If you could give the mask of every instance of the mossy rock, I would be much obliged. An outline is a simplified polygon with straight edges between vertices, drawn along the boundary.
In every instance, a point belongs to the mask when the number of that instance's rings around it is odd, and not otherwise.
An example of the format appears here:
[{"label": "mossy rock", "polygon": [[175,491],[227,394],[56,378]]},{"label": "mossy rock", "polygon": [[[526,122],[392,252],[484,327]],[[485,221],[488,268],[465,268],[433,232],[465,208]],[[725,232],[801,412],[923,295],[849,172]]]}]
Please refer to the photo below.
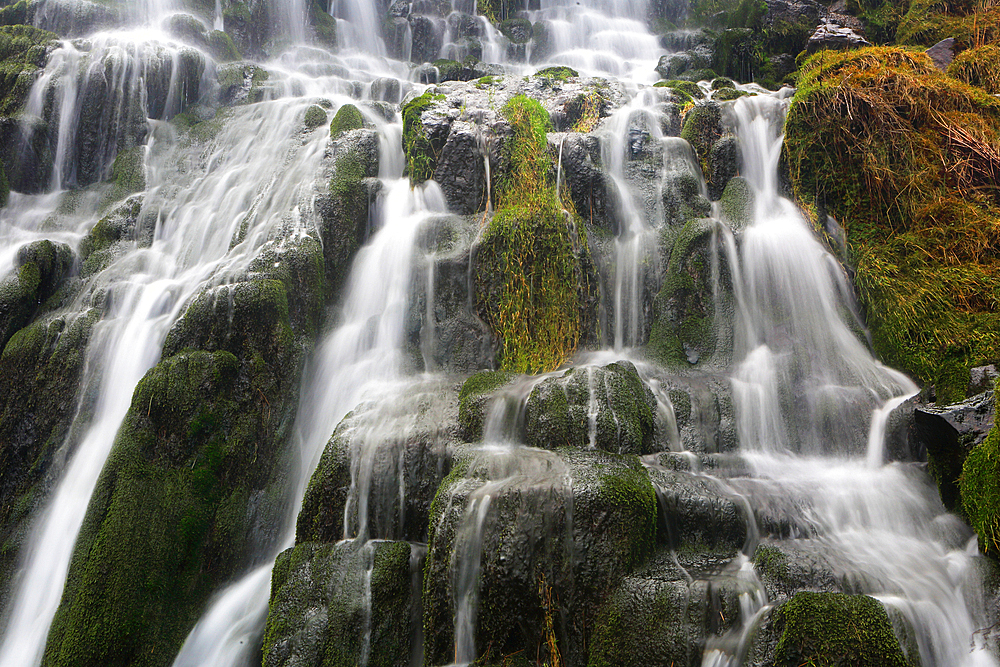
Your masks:
[{"label": "mossy rock", "polygon": [[689,96],[694,99],[700,100],[705,98],[705,92],[698,84],[692,81],[676,80],[669,80],[665,81],[660,81],[655,84],[656,87],[666,87],[680,90]]},{"label": "mossy rock", "polygon": [[378,138],[373,130],[352,130],[342,135],[334,144],[333,173],[329,187],[329,195],[320,198],[316,204],[322,218],[321,235],[328,295],[335,295],[345,283],[353,257],[367,237],[369,230],[370,209],[380,188],[380,182],[374,178],[378,173],[379,165]]},{"label": "mossy rock", "polygon": [[711,91],[718,91],[725,88],[732,89],[736,89],[736,83],[731,79],[727,77],[717,77],[711,81]]},{"label": "mossy rock", "polygon": [[718,101],[729,101],[738,99],[741,97],[751,96],[751,93],[733,88],[720,88],[712,95],[712,99]]},{"label": "mossy rock", "polygon": [[[275,547],[274,536],[287,510],[279,500],[288,490],[283,470],[287,427],[295,406],[302,352],[290,350],[269,369],[257,368],[226,351],[179,353],[160,362],[140,382],[93,495],[76,546],[62,600],[46,645],[45,662],[52,665],[167,664],[176,654],[213,592],[247,567],[246,555]],[[245,512],[252,496],[257,498],[255,514]]]},{"label": "mossy rock", "polygon": [[78,409],[85,412],[91,408],[87,403],[81,404],[81,380],[87,357],[87,348],[94,326],[102,315],[95,308],[72,316],[47,317],[37,320],[11,337],[0,356],[0,442],[6,443],[0,449],[0,583],[0,594],[4,594],[11,581],[23,541],[30,533],[34,513],[48,497],[50,475],[57,475],[59,460],[55,452],[66,442],[72,421]]},{"label": "mossy rock", "polygon": [[994,44],[986,44],[959,53],[948,67],[947,74],[968,84],[982,88],[991,94],[1000,94],[1000,45]]},{"label": "mossy rock", "polygon": [[270,73],[264,68],[249,62],[233,62],[220,65],[217,69],[217,78],[220,88],[220,96],[222,103],[230,105],[253,104],[262,101],[265,96],[267,82],[270,78]]},{"label": "mossy rock", "polygon": [[561,376],[547,379],[536,385],[528,399],[525,410],[525,438],[529,445],[544,449],[564,447],[597,448],[614,453],[629,454],[647,454],[666,444],[653,442],[656,401],[630,362],[623,361],[600,367],[581,367],[570,369]]},{"label": "mossy rock", "polygon": [[437,105],[445,100],[445,96],[428,90],[423,94],[408,101],[402,106],[403,130],[403,144],[407,162],[406,173],[410,178],[412,184],[416,185],[432,178],[437,165],[437,161],[447,139],[448,130],[429,133],[423,122],[425,113],[440,114]]},{"label": "mossy rock", "polygon": [[[303,117],[303,123],[309,131],[327,123],[327,111],[321,106],[314,104],[307,107]],[[333,134],[332,127],[331,134]]]},{"label": "mossy rock", "polygon": [[[537,656],[550,637],[556,641],[566,662],[584,664],[586,639],[601,601],[623,577],[642,563],[652,547],[655,535],[656,497],[645,470],[635,457],[613,455],[600,451],[566,450],[555,452],[524,449],[502,454],[470,451],[456,464],[439,489],[432,506],[427,561],[424,573],[424,615],[425,659],[431,664],[442,664],[454,659],[455,563],[462,561],[456,551],[468,548],[462,527],[472,502],[481,508],[484,479],[496,465],[507,466],[497,455],[524,473],[488,487],[491,498],[482,527],[482,561],[478,591],[479,604],[474,635],[479,660],[487,664],[519,651]],[[558,621],[559,609],[579,622],[563,624]]]},{"label": "mossy rock", "polygon": [[[1000,317],[993,305],[977,297],[1000,288],[1000,266],[995,258],[999,235],[980,236],[980,230],[1000,230],[1000,201],[994,178],[968,161],[979,145],[1000,141],[1000,99],[941,73],[925,54],[899,48],[881,47],[848,52],[817,54],[804,63],[786,121],[785,156],[795,197],[807,205],[844,223],[856,288],[876,352],[884,362],[937,389],[938,403],[954,403],[965,395],[970,368],[990,363],[1000,356]],[[888,140],[891,133],[903,138],[903,143]],[[856,111],[845,116],[845,104]]]},{"label": "mossy rock", "polygon": [[722,219],[734,231],[740,231],[754,222],[755,193],[747,180],[743,177],[738,176],[730,179],[726,184],[720,200]]},{"label": "mossy rock", "polygon": [[[341,106],[333,118],[330,124],[330,133],[332,138],[336,139],[346,132],[352,130],[360,129],[364,127],[364,118],[359,109],[355,105],[347,103]],[[324,122],[325,120],[325,110],[324,112]]]},{"label": "mossy rock", "polygon": [[682,81],[696,82],[705,81],[711,81],[719,77],[714,70],[709,68],[702,68],[700,69],[690,69],[676,75],[675,79]]},{"label": "mossy rock", "polygon": [[7,178],[6,171],[2,161],[0,161],[0,209],[6,206],[9,200],[10,188],[9,182]]},{"label": "mossy rock", "polygon": [[[673,470],[658,465],[649,468],[649,477],[658,495],[658,543],[671,549],[702,554],[714,554],[724,559],[734,558],[745,545],[749,532],[748,525],[757,519],[746,512],[736,496],[725,495],[717,484],[703,477],[689,472]],[[666,458],[667,454],[660,454],[661,459]]]},{"label": "mossy rock", "polygon": [[790,600],[776,607],[754,639],[757,651],[764,637],[778,637],[772,652],[762,664],[777,667],[806,664],[827,665],[854,665],[860,667],[908,667],[909,663],[901,648],[885,608],[880,602],[868,596],[833,593],[799,592]]},{"label": "mossy rock", "polygon": [[680,138],[685,139],[691,145],[703,166],[703,171],[706,175],[710,173],[707,164],[711,147],[723,136],[721,107],[716,103],[710,102],[692,107],[685,116]]},{"label": "mossy rock", "polygon": [[[56,34],[27,25],[0,25],[0,92],[0,116],[13,116],[19,113],[24,105],[36,74],[45,63],[49,46],[58,38]],[[13,7],[5,7],[3,11],[13,11]]]},{"label": "mossy rock", "polygon": [[494,399],[498,390],[511,383],[516,377],[515,373],[499,371],[481,371],[471,376],[462,386],[459,396],[459,420],[461,437],[467,442],[478,442],[482,439],[485,417],[490,405]]},{"label": "mossy rock", "polygon": [[304,542],[280,554],[273,569],[270,604],[263,642],[263,666],[270,667],[292,664],[320,664],[331,667],[346,667],[361,664],[364,655],[373,667],[410,664],[412,639],[421,619],[412,612],[419,607],[419,599],[414,600],[412,593],[420,591],[420,568],[411,569],[411,545],[405,542],[378,541],[365,544],[350,542],[335,544]]},{"label": "mossy rock", "polygon": [[0,281],[0,346],[5,346],[13,335],[32,320],[50,297],[59,289],[74,263],[73,251],[65,244],[44,240],[34,242],[19,249],[16,256],[15,272]]},{"label": "mossy rock", "polygon": [[110,180],[112,187],[107,197],[110,202],[118,201],[132,194],[143,191],[146,187],[145,168],[145,147],[137,146],[119,152],[112,165]]},{"label": "mossy rock", "polygon": [[339,43],[338,39],[337,22],[335,18],[329,13],[328,8],[321,0],[309,0],[308,5],[308,13],[310,26],[312,27],[314,40],[319,44],[330,49],[335,49]]},{"label": "mossy rock", "polygon": [[[719,363],[725,365],[732,354],[733,310],[732,287],[724,254],[712,240],[713,236],[719,233],[713,221],[699,217],[687,223],[676,237],[661,290],[654,300],[654,316],[648,346],[649,353],[655,360],[670,367],[686,367],[702,364]],[[718,276],[713,276],[713,266],[718,267]],[[711,255],[714,249],[719,255],[714,260]]]},{"label": "mossy rock", "polygon": [[206,37],[206,45],[216,62],[224,63],[242,60],[242,56],[236,46],[231,37],[225,32],[218,30],[211,30]]},{"label": "mossy rock", "polygon": [[533,27],[530,21],[524,18],[510,18],[500,22],[498,26],[501,33],[513,44],[524,44],[531,40],[533,33]]},{"label": "mossy rock", "polygon": [[575,70],[566,66],[553,66],[537,70],[534,76],[564,82],[571,78],[579,77],[579,73]]}]

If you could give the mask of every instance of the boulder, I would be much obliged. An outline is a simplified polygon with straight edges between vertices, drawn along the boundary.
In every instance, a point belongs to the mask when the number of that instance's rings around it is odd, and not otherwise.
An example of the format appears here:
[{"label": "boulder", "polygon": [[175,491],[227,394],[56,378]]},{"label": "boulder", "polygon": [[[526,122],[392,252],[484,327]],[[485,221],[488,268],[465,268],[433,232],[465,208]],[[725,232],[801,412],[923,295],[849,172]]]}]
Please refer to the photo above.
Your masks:
[{"label": "boulder", "polygon": [[845,50],[872,46],[866,39],[851,28],[827,21],[820,23],[810,36],[806,44],[806,50],[811,53],[823,49]]},{"label": "boulder", "polygon": [[956,54],[957,47],[956,40],[951,37],[939,41],[924,52],[928,55],[935,66],[942,71],[946,71],[954,59]]}]

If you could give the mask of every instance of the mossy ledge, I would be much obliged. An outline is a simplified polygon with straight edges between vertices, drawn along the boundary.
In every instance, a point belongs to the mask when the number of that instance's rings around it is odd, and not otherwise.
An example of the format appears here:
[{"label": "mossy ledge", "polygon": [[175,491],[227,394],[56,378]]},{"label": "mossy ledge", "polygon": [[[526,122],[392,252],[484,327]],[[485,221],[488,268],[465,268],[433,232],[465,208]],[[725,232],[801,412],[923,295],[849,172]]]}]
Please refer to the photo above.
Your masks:
[{"label": "mossy ledge", "polygon": [[[969,522],[977,534],[979,547],[982,552],[994,559],[1000,560],[1000,428],[995,423],[984,442],[973,449],[965,460],[959,482],[959,487],[962,507]],[[993,402],[996,404],[996,393]]]}]

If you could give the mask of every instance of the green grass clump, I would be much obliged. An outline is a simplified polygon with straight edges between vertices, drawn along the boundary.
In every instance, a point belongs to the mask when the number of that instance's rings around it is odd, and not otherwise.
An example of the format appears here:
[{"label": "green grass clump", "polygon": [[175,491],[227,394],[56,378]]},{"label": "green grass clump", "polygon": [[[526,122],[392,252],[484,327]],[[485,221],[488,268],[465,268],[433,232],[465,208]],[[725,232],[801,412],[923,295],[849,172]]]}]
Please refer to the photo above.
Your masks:
[{"label": "green grass clump", "polygon": [[570,78],[574,78],[579,76],[579,73],[574,69],[564,66],[552,66],[536,71],[535,76],[556,80],[563,82]]},{"label": "green grass clump", "polygon": [[894,634],[888,615],[882,604],[869,596],[832,593],[799,592],[791,600],[776,608],[772,615],[771,621],[781,633],[775,652],[774,665],[814,665],[819,666],[850,665],[856,667],[906,667],[907,661]]},{"label": "green grass clump", "polygon": [[964,462],[959,483],[962,505],[967,518],[978,536],[979,547],[982,552],[995,559],[1000,559],[1000,429],[994,424],[985,441],[971,451]]},{"label": "green grass clump", "polygon": [[979,87],[993,94],[1000,94],[1000,45],[993,44],[971,49],[958,54],[947,70],[948,75],[971,85]]},{"label": "green grass clump", "polygon": [[360,129],[364,127],[364,119],[359,109],[352,104],[344,104],[338,110],[331,122],[330,127],[331,137],[335,139],[344,133],[351,130]]},{"label": "green grass clump", "polygon": [[968,381],[968,368],[1000,358],[1000,171],[1000,100],[939,72],[926,55],[896,47],[881,47],[848,52],[819,52],[804,63],[798,89],[787,116],[785,151],[795,195],[806,205],[834,215],[847,230],[849,257],[855,268],[855,284],[877,352],[885,362],[936,388],[939,403],[963,397]]},{"label": "green grass clump", "polygon": [[480,311],[500,342],[499,369],[523,373],[543,372],[555,369],[575,351],[580,337],[580,297],[577,290],[583,279],[574,247],[571,225],[582,234],[582,226],[576,226],[563,210],[549,176],[552,161],[547,148],[546,133],[552,128],[549,116],[537,101],[521,95],[511,99],[501,110],[512,127],[514,136],[505,146],[509,169],[497,188],[498,209],[484,235],[480,252],[482,283],[491,284],[499,278],[503,283],[490,285],[480,297]]},{"label": "green grass clump", "polygon": [[406,173],[410,178],[411,184],[416,185],[432,178],[437,164],[438,157],[444,145],[434,145],[427,136],[421,121],[422,114],[431,105],[445,99],[445,95],[435,94],[429,90],[404,105],[402,109],[404,151],[407,163]]}]

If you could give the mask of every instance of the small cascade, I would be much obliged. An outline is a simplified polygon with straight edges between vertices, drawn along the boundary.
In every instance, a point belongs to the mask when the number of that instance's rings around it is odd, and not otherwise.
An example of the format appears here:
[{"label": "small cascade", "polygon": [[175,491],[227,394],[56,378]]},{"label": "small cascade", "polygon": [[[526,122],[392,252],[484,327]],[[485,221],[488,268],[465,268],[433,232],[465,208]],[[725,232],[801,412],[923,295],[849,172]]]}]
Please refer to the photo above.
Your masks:
[{"label": "small cascade", "polygon": [[338,37],[345,48],[378,57],[386,55],[386,47],[381,37],[380,18],[377,8],[377,4],[368,0],[333,0],[330,13],[337,19]]},{"label": "small cascade", "polygon": [[479,601],[479,584],[483,544],[483,527],[491,502],[491,493],[501,488],[503,480],[483,484],[470,498],[465,517],[456,538],[456,552],[455,595],[456,601],[455,624],[455,665],[470,665],[476,658],[475,631]]},{"label": "small cascade", "polygon": [[[196,100],[204,86],[203,75],[206,65],[205,57],[196,50],[147,31],[103,33],[82,42],[64,41],[50,57],[44,71],[34,83],[25,108],[21,128],[26,155],[37,155],[35,163],[23,165],[24,172],[13,173],[13,180],[28,192],[47,186],[54,190],[87,185],[111,176],[112,163],[118,154],[145,143],[148,131],[147,118],[169,120],[186,105]],[[42,143],[50,143],[51,163],[37,152]],[[59,128],[55,134],[46,130],[49,126]]]}]

